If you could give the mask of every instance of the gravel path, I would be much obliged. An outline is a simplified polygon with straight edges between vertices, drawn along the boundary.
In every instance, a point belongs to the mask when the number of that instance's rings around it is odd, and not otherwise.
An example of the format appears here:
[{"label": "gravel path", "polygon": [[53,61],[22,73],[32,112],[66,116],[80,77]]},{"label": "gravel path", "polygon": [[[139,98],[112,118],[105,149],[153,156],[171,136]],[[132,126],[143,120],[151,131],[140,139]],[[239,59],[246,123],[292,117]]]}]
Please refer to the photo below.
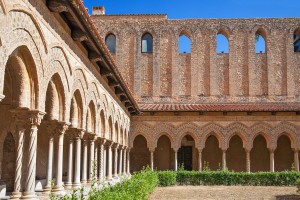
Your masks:
[{"label": "gravel path", "polygon": [[175,186],[171,187],[157,187],[154,191],[149,197],[149,200],[186,200],[184,199],[193,200],[199,199],[202,200],[219,200],[223,199],[228,200],[262,200],[300,200],[300,194],[297,193],[296,187],[279,187],[267,186],[269,187],[261,186]]}]

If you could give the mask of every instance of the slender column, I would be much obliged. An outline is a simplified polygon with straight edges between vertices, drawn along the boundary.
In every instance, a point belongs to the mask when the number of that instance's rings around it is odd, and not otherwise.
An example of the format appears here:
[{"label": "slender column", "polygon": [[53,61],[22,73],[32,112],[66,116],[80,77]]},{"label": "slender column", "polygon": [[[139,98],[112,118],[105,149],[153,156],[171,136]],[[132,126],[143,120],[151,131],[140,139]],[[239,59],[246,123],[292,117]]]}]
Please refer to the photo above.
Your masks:
[{"label": "slender column", "polygon": [[299,161],[298,150],[295,150],[294,153],[294,159],[295,171],[299,171]]},{"label": "slender column", "polygon": [[130,150],[127,146],[127,160],[126,158],[127,162],[127,173],[130,177]]},{"label": "slender column", "polygon": [[75,188],[79,188],[81,185],[80,179],[81,155],[81,139],[83,136],[83,131],[79,129],[73,129],[73,133],[76,141],[76,148],[75,163],[75,167],[74,180],[73,187]]},{"label": "slender column", "polygon": [[72,188],[72,180],[73,176],[72,178],[73,172],[73,145],[74,141],[73,138],[70,137],[69,142],[69,148],[68,161],[68,165],[67,180],[66,185],[65,183],[66,188]]},{"label": "slender column", "polygon": [[198,157],[199,155],[198,160],[198,171],[202,171],[202,149],[198,149]]},{"label": "slender column", "polygon": [[123,167],[122,172],[124,176],[126,173],[126,148],[124,145],[123,150],[123,162],[122,160],[123,164],[122,165]]},{"label": "slender column", "polygon": [[113,147],[114,155],[114,162],[113,160],[114,164],[113,175],[114,178],[118,178],[118,172],[117,174],[118,164],[118,148],[119,144],[115,143],[114,143]]},{"label": "slender column", "polygon": [[223,170],[226,170],[227,169],[226,162],[226,150],[223,150],[222,159],[222,166]]},{"label": "slender column", "polygon": [[38,111],[30,111],[29,115],[30,127],[29,136],[28,155],[27,171],[27,175],[25,183],[25,190],[22,197],[24,199],[36,199],[35,188],[36,166],[36,162],[37,142],[37,136],[38,126],[40,125],[42,117],[46,114]]},{"label": "slender column", "polygon": [[107,171],[107,180],[112,180],[112,161],[113,163],[112,158],[112,146],[113,142],[111,141],[106,141],[107,153],[108,158],[106,159],[108,163],[107,165],[108,169],[106,169]]},{"label": "slender column", "polygon": [[83,140],[83,153],[82,168],[82,178],[81,183],[83,184],[87,183],[87,154],[88,142],[87,140]]},{"label": "slender column", "polygon": [[150,150],[150,165],[152,172],[154,169],[154,150]]},{"label": "slender column", "polygon": [[178,150],[176,149],[174,149],[175,158],[174,159],[174,170],[177,171],[178,169],[178,165],[177,167],[178,163],[177,158],[177,154]]},{"label": "slender column", "polygon": [[270,171],[273,172],[275,171],[274,166],[274,150],[271,150],[270,148]]},{"label": "slender column", "polygon": [[107,168],[107,159],[108,159],[107,155],[107,151],[106,146],[103,145],[103,166],[102,177],[103,179],[101,180],[105,181],[107,178],[107,173],[108,175]]},{"label": "slender column", "polygon": [[123,158],[121,157],[123,157],[122,153],[123,149],[123,146],[120,146],[119,151],[119,164],[118,175],[121,176],[122,174],[122,162]]},{"label": "slender column", "polygon": [[246,170],[249,174],[251,172],[251,168],[250,155],[250,150],[246,150]]},{"label": "slender column", "polygon": [[51,188],[52,173],[53,163],[53,153],[54,139],[53,132],[51,133],[49,133],[49,142],[48,157],[47,174],[46,181],[46,185],[44,191],[45,192],[50,192]]},{"label": "slender column", "polygon": [[94,146],[95,142],[94,144],[96,138],[93,134],[91,137],[90,135],[90,151],[89,166],[89,174],[88,178],[89,177],[87,182],[90,183],[91,183],[93,177],[91,176],[95,175],[93,171],[94,167],[94,153],[95,149]]},{"label": "slender column", "polygon": [[98,171],[99,167],[98,156],[98,150],[99,152],[98,145],[99,147],[98,143],[95,143],[94,158],[95,161],[93,162],[95,163],[94,168],[94,177],[96,181],[98,178]]},{"label": "slender column", "polygon": [[99,150],[100,155],[99,156],[99,178],[100,182],[104,181],[106,179],[104,178],[106,175],[105,167],[106,163],[105,161],[106,159],[106,153],[104,148],[104,144],[106,140],[104,139],[100,139]]},{"label": "slender column", "polygon": [[12,194],[11,199],[19,199],[21,196],[21,187],[22,173],[23,155],[24,137],[25,132],[24,121],[22,126],[20,123],[17,127],[16,131],[18,140],[17,147],[17,155],[16,162],[15,175],[14,186],[14,190]]}]

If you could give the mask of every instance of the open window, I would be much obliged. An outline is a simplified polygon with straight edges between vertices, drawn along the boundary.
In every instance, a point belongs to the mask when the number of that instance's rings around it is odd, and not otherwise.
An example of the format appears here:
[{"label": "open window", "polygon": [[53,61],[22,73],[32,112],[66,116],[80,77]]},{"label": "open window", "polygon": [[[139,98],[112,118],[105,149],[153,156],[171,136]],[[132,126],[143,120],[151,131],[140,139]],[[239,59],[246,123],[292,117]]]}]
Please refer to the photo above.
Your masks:
[{"label": "open window", "polygon": [[181,35],[178,40],[178,50],[180,54],[185,53],[190,53],[191,51],[191,42],[189,37],[185,35]]},{"label": "open window", "polygon": [[258,30],[255,34],[255,45],[256,53],[266,53],[266,45],[265,34],[260,30]]},{"label": "open window", "polygon": [[141,45],[141,52],[144,53],[152,53],[153,51],[153,38],[151,34],[147,33],[142,36]]},{"label": "open window", "polygon": [[107,36],[105,40],[106,45],[111,53],[114,53],[112,54],[116,53],[116,36],[114,34],[111,34],[107,35]]},{"label": "open window", "polygon": [[300,28],[298,28],[294,33],[293,37],[294,51],[295,52],[300,52]]},{"label": "open window", "polygon": [[220,33],[216,35],[217,39],[216,37],[217,41],[217,53],[228,53],[229,51],[229,43],[227,38],[224,34]]}]

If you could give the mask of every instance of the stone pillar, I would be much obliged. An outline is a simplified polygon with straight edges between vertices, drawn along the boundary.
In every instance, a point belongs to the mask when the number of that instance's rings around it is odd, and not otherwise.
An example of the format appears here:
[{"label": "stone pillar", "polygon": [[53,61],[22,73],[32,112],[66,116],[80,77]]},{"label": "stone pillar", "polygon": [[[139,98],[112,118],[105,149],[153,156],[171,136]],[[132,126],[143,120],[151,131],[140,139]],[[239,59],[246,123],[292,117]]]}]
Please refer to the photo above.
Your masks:
[{"label": "stone pillar", "polygon": [[294,159],[295,171],[299,171],[299,161],[298,150],[294,150]]},{"label": "stone pillar", "polygon": [[16,124],[16,134],[18,142],[17,145],[16,159],[15,174],[14,186],[14,190],[11,197],[9,198],[14,199],[19,199],[22,195],[21,191],[22,187],[22,181],[21,183],[22,178],[22,174],[23,156],[24,140],[25,128],[26,122],[22,121],[17,121]]},{"label": "stone pillar", "polygon": [[29,139],[28,148],[27,153],[28,151],[28,156],[27,171],[25,183],[25,186],[23,194],[22,199],[34,199],[36,198],[35,189],[36,167],[36,162],[37,142],[37,136],[38,126],[40,125],[42,117],[43,117],[45,113],[39,111],[33,110],[29,112],[29,116],[28,116],[30,124]]},{"label": "stone pillar", "polygon": [[198,149],[198,171],[202,171],[202,149]]},{"label": "stone pillar", "polygon": [[83,136],[84,133],[83,130],[74,128],[74,129],[69,130],[75,139],[76,143],[76,147],[75,164],[74,177],[73,188],[80,188],[81,186],[80,178],[81,162],[81,140]]},{"label": "stone pillar", "polygon": [[223,154],[222,152],[222,169],[225,170],[227,169],[226,160],[226,150],[222,150]]},{"label": "stone pillar", "polygon": [[152,172],[154,169],[154,149],[150,149],[150,165]]},{"label": "stone pillar", "polygon": [[113,180],[112,179],[112,161],[113,163],[112,156],[112,147],[113,143],[114,142],[110,141],[107,140],[105,144],[106,146],[107,155],[106,162],[108,162],[107,167],[109,168],[105,170],[107,170],[107,175],[106,179],[109,181]]},{"label": "stone pillar", "polygon": [[70,189],[72,188],[73,170],[73,150],[74,152],[73,147],[74,141],[72,136],[69,136],[69,146],[68,163],[68,167],[67,178],[67,182],[65,184],[66,188]]},{"label": "stone pillar", "polygon": [[64,190],[62,178],[63,178],[63,150],[64,138],[64,134],[70,124],[63,122],[58,122],[57,125],[56,136],[58,140],[58,145],[57,149],[58,153],[57,155],[56,170],[56,184],[53,190],[55,193],[59,193],[61,194]]},{"label": "stone pillar", "polygon": [[96,136],[94,134],[90,134],[89,136],[90,146],[90,150],[89,165],[89,174],[87,182],[90,183],[91,183],[93,177],[91,176],[95,175],[93,171],[94,167],[94,158],[95,144]]},{"label": "stone pillar", "polygon": [[247,173],[250,173],[251,171],[251,167],[250,154],[250,150],[246,150],[246,169]]},{"label": "stone pillar", "polygon": [[53,162],[53,154],[54,138],[53,131],[52,133],[48,133],[49,135],[49,140],[48,157],[47,170],[46,185],[44,189],[44,192],[50,192],[51,188],[51,182],[53,178],[52,176],[53,172],[52,174]]},{"label": "stone pillar", "polygon": [[270,149],[270,171],[273,172],[275,171],[274,164],[274,150]]},{"label": "stone pillar", "polygon": [[83,140],[83,152],[82,167],[82,177],[81,182],[82,184],[86,184],[87,182],[87,155],[88,145],[88,141],[84,139]]},{"label": "stone pillar", "polygon": [[127,154],[126,158],[127,162],[127,175],[130,176],[131,175],[130,172],[130,150],[127,146]]},{"label": "stone pillar", "polygon": [[123,175],[126,175],[126,148],[127,147],[123,146],[123,162],[122,160],[123,164],[122,162],[122,169],[123,167],[122,171]]},{"label": "stone pillar", "polygon": [[119,150],[119,160],[118,158],[119,163],[118,168],[119,166],[118,171],[118,175],[121,176],[122,174],[122,158],[123,160],[122,155],[123,147],[124,146],[120,145]]},{"label": "stone pillar", "polygon": [[105,161],[106,159],[106,154],[105,150],[104,145],[106,141],[106,140],[102,138],[101,140],[100,138],[99,147],[99,155],[100,153],[99,158],[99,178],[100,182],[104,181],[106,179],[104,178],[106,175],[105,167],[106,163]]},{"label": "stone pillar", "polygon": [[177,171],[178,169],[178,162],[177,155],[178,149],[174,149],[174,156],[175,154],[174,163],[174,170]]},{"label": "stone pillar", "polygon": [[106,146],[103,145],[103,173],[102,171],[103,175],[103,179],[101,180],[105,181],[107,178],[107,173],[108,175],[107,168],[107,158],[108,160]]},{"label": "stone pillar", "polygon": [[98,155],[99,148],[97,147],[99,146],[97,142],[95,140],[95,144],[94,157],[94,164],[95,162],[94,169],[94,179],[97,180],[98,178],[98,170],[99,168]]},{"label": "stone pillar", "polygon": [[118,178],[118,172],[117,174],[118,164],[118,150],[119,144],[115,143],[114,143],[112,147],[113,147],[114,155],[114,161],[113,159],[114,165],[113,174],[113,178]]}]

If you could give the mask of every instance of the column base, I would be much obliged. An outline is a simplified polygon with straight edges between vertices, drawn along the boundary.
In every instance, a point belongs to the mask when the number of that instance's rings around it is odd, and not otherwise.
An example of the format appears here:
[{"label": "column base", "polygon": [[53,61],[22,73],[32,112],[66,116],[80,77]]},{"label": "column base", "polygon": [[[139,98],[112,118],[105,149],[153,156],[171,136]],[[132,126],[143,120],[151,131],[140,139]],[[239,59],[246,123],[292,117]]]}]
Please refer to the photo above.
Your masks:
[{"label": "column base", "polygon": [[46,193],[47,194],[51,192],[51,186],[45,186],[44,190],[43,188],[43,193]]},{"label": "column base", "polygon": [[84,185],[86,185],[87,184],[87,180],[81,180],[81,184]]},{"label": "column base", "polygon": [[11,197],[10,195],[10,199],[20,199],[22,195],[22,193],[20,192],[12,192]]},{"label": "column base", "polygon": [[72,189],[73,187],[73,186],[72,182],[68,182],[66,183],[65,184],[65,189]]},{"label": "column base", "polygon": [[24,192],[21,198],[22,199],[38,199],[35,193],[36,192]]},{"label": "column base", "polygon": [[64,188],[63,186],[55,186],[52,191],[54,191],[52,192],[56,195],[65,195],[66,191],[65,193]]},{"label": "column base", "polygon": [[79,183],[73,183],[72,186],[73,189],[77,189],[81,188],[81,184],[82,185],[79,181]]}]

